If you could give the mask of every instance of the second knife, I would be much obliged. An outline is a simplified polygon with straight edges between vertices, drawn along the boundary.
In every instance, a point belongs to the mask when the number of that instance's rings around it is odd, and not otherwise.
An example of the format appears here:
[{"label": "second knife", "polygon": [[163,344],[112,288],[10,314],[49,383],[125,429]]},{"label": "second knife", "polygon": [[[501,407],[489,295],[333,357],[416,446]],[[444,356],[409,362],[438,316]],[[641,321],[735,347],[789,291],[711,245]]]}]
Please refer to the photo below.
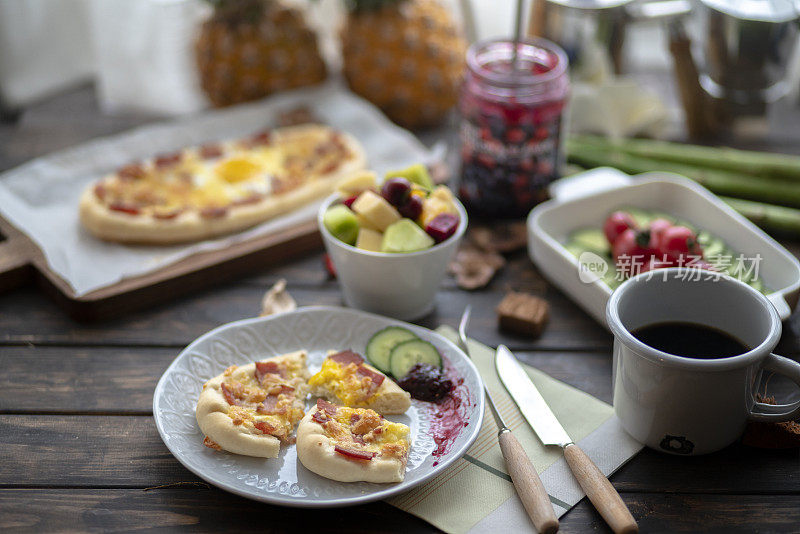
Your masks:
[{"label": "second knife", "polygon": [[500,345],[497,350],[495,362],[499,377],[525,418],[544,445],[560,446],[563,450],[565,458],[572,472],[589,499],[614,532],[627,534],[638,532],[638,526],[627,507],[617,492],[605,476],[586,454],[571,439],[521,365],[507,347]]}]

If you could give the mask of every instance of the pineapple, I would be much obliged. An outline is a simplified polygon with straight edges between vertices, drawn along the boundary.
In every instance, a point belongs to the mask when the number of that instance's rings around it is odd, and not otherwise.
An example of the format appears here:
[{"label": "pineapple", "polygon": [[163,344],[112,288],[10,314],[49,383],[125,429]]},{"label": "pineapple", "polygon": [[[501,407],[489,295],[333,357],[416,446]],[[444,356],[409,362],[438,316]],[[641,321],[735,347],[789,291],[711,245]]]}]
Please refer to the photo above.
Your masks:
[{"label": "pineapple", "polygon": [[404,127],[415,128],[431,126],[441,122],[456,102],[465,64],[466,42],[448,10],[436,0],[346,0],[349,12],[342,36],[344,74],[352,90],[378,106],[394,121]]},{"label": "pineapple", "polygon": [[326,78],[326,67],[318,51],[316,36],[306,25],[300,12],[285,5],[280,0],[206,0],[215,7],[212,17],[202,25],[196,44],[196,55],[202,87],[214,106],[219,107],[260,98],[277,91],[318,83]]}]

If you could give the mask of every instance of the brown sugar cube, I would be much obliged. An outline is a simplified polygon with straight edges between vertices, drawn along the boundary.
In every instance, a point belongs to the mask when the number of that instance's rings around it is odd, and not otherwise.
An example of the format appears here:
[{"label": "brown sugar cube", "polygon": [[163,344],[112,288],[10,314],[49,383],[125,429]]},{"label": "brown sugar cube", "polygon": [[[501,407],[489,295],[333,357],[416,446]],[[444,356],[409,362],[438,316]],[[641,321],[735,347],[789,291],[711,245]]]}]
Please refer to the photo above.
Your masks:
[{"label": "brown sugar cube", "polygon": [[514,292],[509,292],[496,307],[500,329],[535,338],[541,334],[549,318],[549,304],[543,299],[529,294]]}]

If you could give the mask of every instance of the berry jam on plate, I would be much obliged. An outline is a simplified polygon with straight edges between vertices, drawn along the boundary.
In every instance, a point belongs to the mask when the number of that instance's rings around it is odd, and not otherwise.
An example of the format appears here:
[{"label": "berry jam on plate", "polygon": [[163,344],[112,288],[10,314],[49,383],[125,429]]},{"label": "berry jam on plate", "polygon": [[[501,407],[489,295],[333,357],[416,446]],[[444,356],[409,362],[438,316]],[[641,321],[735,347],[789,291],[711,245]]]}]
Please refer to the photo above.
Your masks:
[{"label": "berry jam on plate", "polygon": [[561,162],[561,129],[569,85],[566,54],[554,44],[541,38],[518,43],[517,68],[512,68],[513,43],[505,41],[488,41],[473,45],[467,53],[468,71],[462,89],[460,103],[461,172],[458,194],[468,211],[478,216],[508,218],[524,217],[535,204],[547,199],[547,186],[557,177]]},{"label": "berry jam on plate", "polygon": [[416,399],[431,402],[437,402],[445,398],[454,389],[453,382],[445,377],[440,369],[429,364],[423,363],[416,363],[409,371],[398,383],[403,389],[407,391]]}]

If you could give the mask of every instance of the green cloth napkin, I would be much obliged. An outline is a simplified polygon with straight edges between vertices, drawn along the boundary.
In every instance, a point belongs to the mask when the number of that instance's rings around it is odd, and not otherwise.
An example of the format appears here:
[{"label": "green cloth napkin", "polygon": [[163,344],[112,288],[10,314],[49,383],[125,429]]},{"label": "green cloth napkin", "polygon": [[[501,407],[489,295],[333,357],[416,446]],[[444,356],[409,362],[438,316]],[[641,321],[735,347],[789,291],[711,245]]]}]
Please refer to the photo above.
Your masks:
[{"label": "green cloth napkin", "polygon": [[[432,481],[387,501],[391,504],[425,520],[446,532],[455,533],[486,531],[509,528],[533,530],[509,477],[497,438],[498,429],[487,405],[479,436],[468,452]],[[579,443],[605,473],[609,474],[642,448],[622,431],[611,406],[575,388],[558,381],[531,367],[524,366],[528,374],[572,439]],[[494,364],[495,350],[470,339],[469,346],[473,360],[497,404],[503,417],[527,452],[534,466],[541,475],[558,515],[562,515],[584,495],[566,467],[561,450],[556,447],[545,447],[536,436],[498,378]],[[455,342],[457,335],[452,328],[443,326],[436,331]]]}]

